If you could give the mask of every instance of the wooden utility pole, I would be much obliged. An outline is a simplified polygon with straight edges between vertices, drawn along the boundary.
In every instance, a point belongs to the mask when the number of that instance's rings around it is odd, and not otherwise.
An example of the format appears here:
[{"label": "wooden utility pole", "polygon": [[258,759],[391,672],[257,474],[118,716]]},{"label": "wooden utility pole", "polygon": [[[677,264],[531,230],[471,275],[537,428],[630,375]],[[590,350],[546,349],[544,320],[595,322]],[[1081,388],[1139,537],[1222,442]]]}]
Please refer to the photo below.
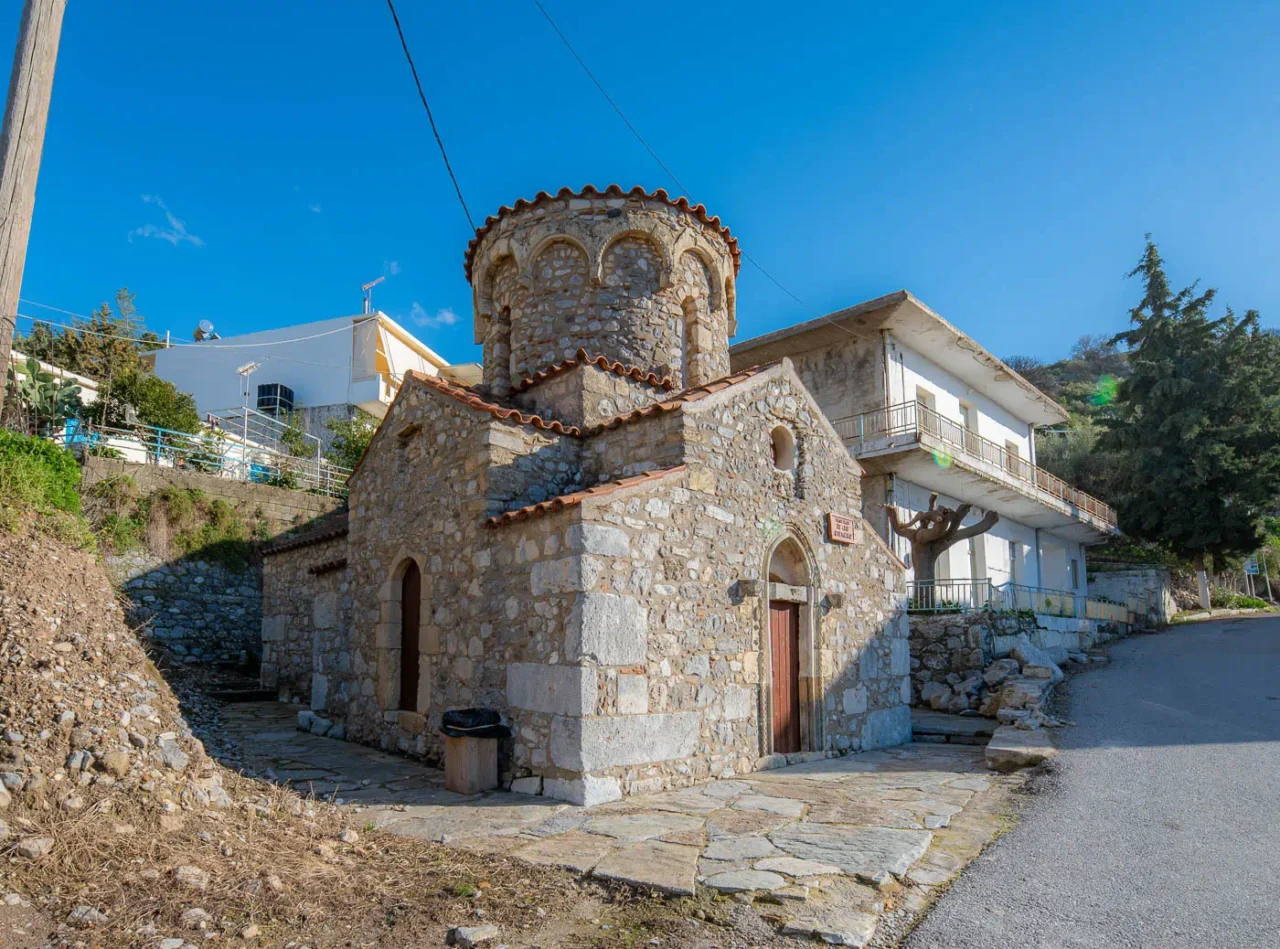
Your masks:
[{"label": "wooden utility pole", "polygon": [[8,367],[35,198],[35,192],[46,127],[58,48],[66,0],[25,0],[0,138],[0,411],[3,407]]}]

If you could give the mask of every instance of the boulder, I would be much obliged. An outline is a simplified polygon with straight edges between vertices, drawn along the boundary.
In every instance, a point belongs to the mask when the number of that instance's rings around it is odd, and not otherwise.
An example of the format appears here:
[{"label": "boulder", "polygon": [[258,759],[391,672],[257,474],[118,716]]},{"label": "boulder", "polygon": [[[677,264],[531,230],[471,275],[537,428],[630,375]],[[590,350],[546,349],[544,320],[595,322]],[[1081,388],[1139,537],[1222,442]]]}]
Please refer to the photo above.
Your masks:
[{"label": "boulder", "polygon": [[978,713],[982,716],[990,718],[996,717],[1000,708],[1001,695],[999,691],[995,690],[987,693],[983,696],[978,708]]},{"label": "boulder", "polygon": [[941,683],[932,682],[926,684],[921,692],[922,701],[926,702],[932,709],[939,711],[946,711],[952,698],[952,691],[949,686]]},{"label": "boulder", "polygon": [[973,675],[957,683],[953,688],[954,692],[958,694],[966,694],[977,695],[983,684],[983,677],[979,675]]},{"label": "boulder", "polygon": [[1049,734],[1042,730],[1023,730],[1010,726],[1003,726],[996,729],[985,750],[985,757],[988,768],[1005,773],[1037,765],[1046,760],[1055,757],[1058,753]]},{"label": "boulder", "polygon": [[[1042,667],[1050,670],[1049,678],[1056,682],[1063,678],[1063,673],[1057,665],[1054,655],[1048,651],[1035,646],[1023,635],[1011,650],[1011,656],[1023,665],[1023,674],[1027,676],[1026,667]],[[1059,648],[1058,651],[1061,655],[1064,662],[1066,657],[1066,651]]]},{"label": "boulder", "polygon": [[1018,675],[1020,670],[1020,664],[1016,659],[1005,658],[994,661],[983,673],[983,679],[989,687],[994,688],[1009,679]]},{"label": "boulder", "polygon": [[1052,680],[1019,678],[1005,682],[1000,694],[1001,709],[1017,709],[1035,707],[1040,705],[1052,687]]}]

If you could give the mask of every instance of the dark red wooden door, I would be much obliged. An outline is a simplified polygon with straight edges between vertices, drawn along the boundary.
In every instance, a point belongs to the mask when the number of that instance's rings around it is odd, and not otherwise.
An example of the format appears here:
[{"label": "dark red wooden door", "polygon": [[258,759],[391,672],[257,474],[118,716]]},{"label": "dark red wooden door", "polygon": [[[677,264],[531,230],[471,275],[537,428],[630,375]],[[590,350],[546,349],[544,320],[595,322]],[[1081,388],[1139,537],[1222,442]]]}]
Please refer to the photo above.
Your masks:
[{"label": "dark red wooden door", "polygon": [[400,710],[417,711],[417,704],[419,677],[419,639],[421,596],[421,576],[417,564],[411,561],[402,579],[401,600],[401,647]]},{"label": "dark red wooden door", "polygon": [[779,601],[770,601],[770,623],[773,695],[773,752],[778,753],[800,752],[799,639],[799,604]]}]

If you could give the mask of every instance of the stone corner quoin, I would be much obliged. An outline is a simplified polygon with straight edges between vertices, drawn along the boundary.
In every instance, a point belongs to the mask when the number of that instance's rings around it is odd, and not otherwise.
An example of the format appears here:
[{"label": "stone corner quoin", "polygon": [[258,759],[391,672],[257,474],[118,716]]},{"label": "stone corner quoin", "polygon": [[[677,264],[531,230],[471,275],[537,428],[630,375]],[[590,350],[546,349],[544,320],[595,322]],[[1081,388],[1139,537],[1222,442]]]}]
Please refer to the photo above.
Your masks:
[{"label": "stone corner quoin", "polygon": [[[350,486],[348,532],[278,552],[264,560],[263,683],[343,724],[346,738],[438,761],[443,755],[439,719],[446,709],[477,706],[499,710],[513,734],[500,745],[501,780],[583,805],[749,772],[793,754],[835,754],[910,740],[910,685],[903,567],[861,518],[861,472],[787,361],[729,377],[728,341],[734,326],[735,249],[718,223],[655,194],[586,191],[523,203],[487,223],[467,258],[475,292],[477,333],[485,344],[484,383],[471,390],[415,378],[406,380]],[[850,517],[854,530],[839,543],[827,535],[827,514]]]}]

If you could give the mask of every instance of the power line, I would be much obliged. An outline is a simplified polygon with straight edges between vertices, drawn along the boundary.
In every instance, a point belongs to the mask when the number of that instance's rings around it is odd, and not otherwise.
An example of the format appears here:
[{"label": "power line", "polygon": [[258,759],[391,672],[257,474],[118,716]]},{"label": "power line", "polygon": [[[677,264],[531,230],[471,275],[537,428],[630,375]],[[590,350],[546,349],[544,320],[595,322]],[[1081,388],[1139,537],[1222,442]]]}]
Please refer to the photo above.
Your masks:
[{"label": "power line", "polygon": [[[223,344],[208,342],[184,341],[171,341],[170,346],[161,348],[198,347],[203,350],[218,349],[256,349],[264,347],[282,345],[324,337],[338,333],[350,331],[354,324],[349,324],[325,332],[279,340],[264,341],[259,343]],[[102,333],[72,324],[58,323],[18,312],[17,317],[49,326],[109,339],[139,342],[141,337],[122,336]],[[84,319],[90,318],[51,306],[46,308]],[[25,301],[31,305],[44,306]]]},{"label": "power line", "polygon": [[[616,102],[609,94],[539,0],[533,0],[534,4],[598,90],[639,142],[678,188],[692,200],[693,194],[660,157],[626,116]],[[740,254],[771,282],[797,303],[806,309],[852,336],[857,335],[808,304],[778,280],[746,251],[739,247]]]},{"label": "power line", "polygon": [[424,91],[395,8],[392,0],[386,0],[394,21],[401,45],[409,65],[419,96],[427,115],[432,131],[458,198],[473,232],[476,228],[451,165]]}]

